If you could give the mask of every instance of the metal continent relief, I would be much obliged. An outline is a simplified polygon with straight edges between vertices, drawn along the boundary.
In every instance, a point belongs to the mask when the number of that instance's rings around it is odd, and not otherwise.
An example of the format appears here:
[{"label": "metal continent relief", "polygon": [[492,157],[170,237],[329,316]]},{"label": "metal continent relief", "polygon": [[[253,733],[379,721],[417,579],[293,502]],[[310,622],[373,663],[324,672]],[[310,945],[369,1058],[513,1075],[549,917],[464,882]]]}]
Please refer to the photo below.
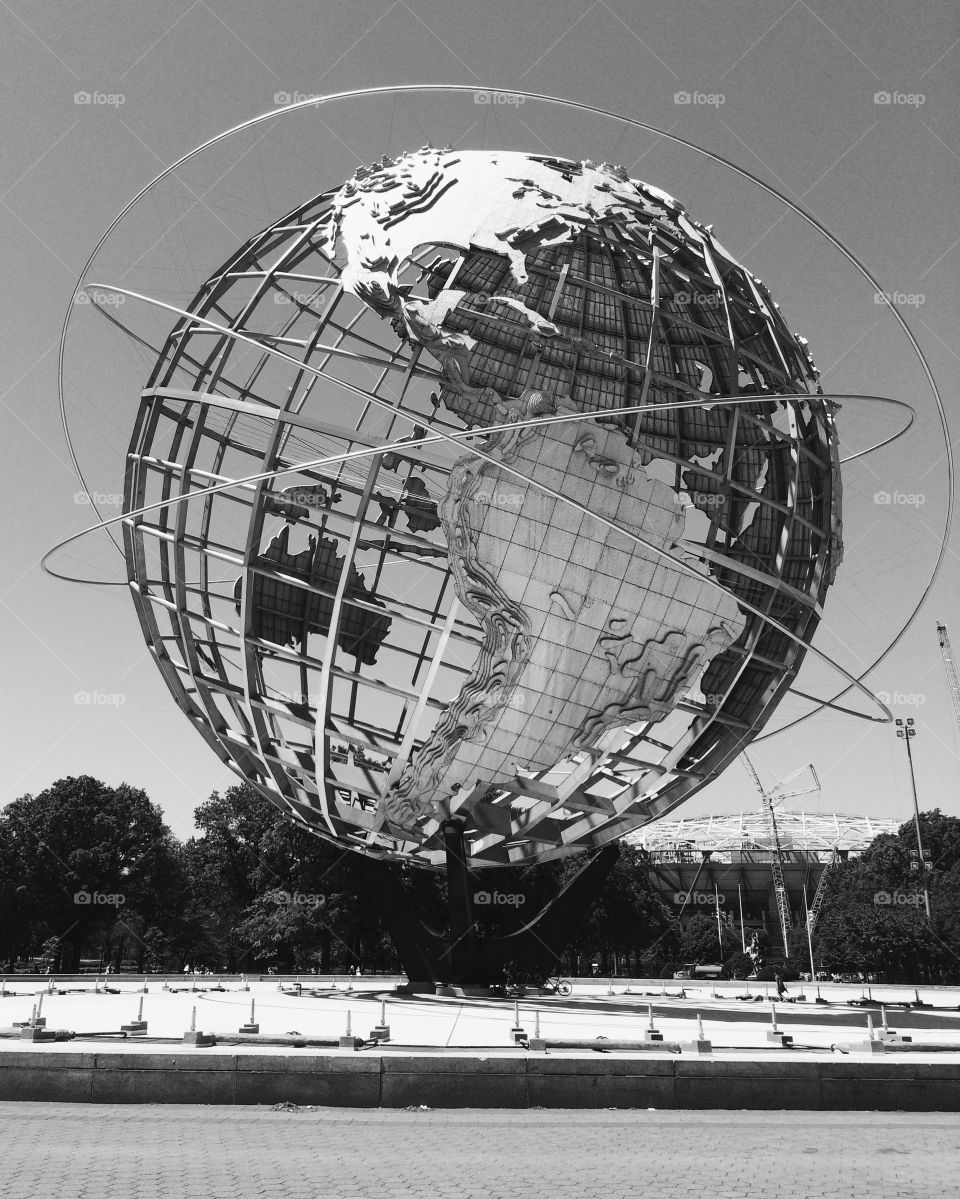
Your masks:
[{"label": "metal continent relief", "polygon": [[[738,638],[744,623],[735,600],[703,580],[702,584],[656,553],[565,502],[562,497],[676,555],[683,532],[683,510],[674,489],[648,472],[618,429],[596,422],[548,422],[491,435],[482,446],[494,463],[468,456],[458,459],[439,507],[457,595],[479,622],[485,639],[471,676],[384,798],[384,818],[398,831],[410,830],[419,817],[441,813],[445,800],[482,779],[494,787],[522,774],[550,769],[576,753],[599,751],[604,732],[638,721],[663,719],[714,656]],[[498,423],[529,419],[546,411],[574,412],[537,392],[497,406]]]}]

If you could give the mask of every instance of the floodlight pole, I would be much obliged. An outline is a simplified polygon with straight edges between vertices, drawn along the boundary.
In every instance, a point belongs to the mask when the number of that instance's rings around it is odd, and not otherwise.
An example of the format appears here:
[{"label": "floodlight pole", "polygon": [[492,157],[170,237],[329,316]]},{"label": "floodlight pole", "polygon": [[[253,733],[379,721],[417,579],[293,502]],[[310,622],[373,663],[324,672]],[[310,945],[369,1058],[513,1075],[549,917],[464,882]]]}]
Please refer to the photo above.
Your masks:
[{"label": "floodlight pole", "polygon": [[899,719],[896,721],[897,729],[897,736],[905,741],[909,766],[915,815],[915,827],[919,858],[919,866],[923,887],[925,909],[927,918],[931,920],[931,905],[926,880],[926,865],[922,840],[918,800],[911,746],[911,739],[917,735],[914,719],[909,717],[905,722]]},{"label": "floodlight pole", "polygon": [[717,884],[715,881],[715,905],[717,925],[718,939],[720,954],[720,962],[723,963],[723,951],[722,930],[720,914],[719,893]]},{"label": "floodlight pole", "polygon": [[807,888],[806,883],[803,888],[806,918],[806,928],[811,969],[811,982],[815,984],[817,980],[812,940],[811,915],[808,901]]},{"label": "floodlight pole", "polygon": [[740,923],[742,953],[746,953],[746,947],[744,925],[742,902],[742,895],[741,886],[738,882],[738,900]]}]

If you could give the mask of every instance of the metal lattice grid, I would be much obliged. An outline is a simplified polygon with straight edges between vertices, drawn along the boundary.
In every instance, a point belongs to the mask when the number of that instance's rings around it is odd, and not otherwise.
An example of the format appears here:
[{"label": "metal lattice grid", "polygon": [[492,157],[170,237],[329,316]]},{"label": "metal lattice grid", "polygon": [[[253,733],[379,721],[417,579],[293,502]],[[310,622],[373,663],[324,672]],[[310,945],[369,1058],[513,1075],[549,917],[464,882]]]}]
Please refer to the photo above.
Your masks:
[{"label": "metal lattice grid", "polygon": [[[755,852],[770,854],[772,847],[768,821],[764,812],[759,810],[686,818],[675,821],[660,821],[629,836],[628,842],[667,860],[670,855],[709,852],[715,860],[724,860],[724,855]],[[825,862],[835,851],[859,853],[866,849],[878,835],[896,833],[898,826],[896,821],[836,813],[813,813],[781,809],[777,813],[778,834],[784,851],[817,852]]]},{"label": "metal lattice grid", "polygon": [[[493,408],[466,404],[430,354],[339,284],[343,263],[320,245],[334,192],[326,192],[251,239],[203,285],[172,332],[144,390],[128,457],[126,507],[183,496],[178,504],[129,521],[124,531],[130,581],[146,639],[178,703],[225,762],[317,832],[368,852],[440,864],[439,819],[425,819],[413,838],[393,834],[378,815],[386,782],[424,741],[471,672],[482,640],[478,624],[456,596],[436,510],[457,457],[472,445],[435,442],[406,451],[389,443],[419,433],[411,421],[384,413],[373,399],[447,434],[495,423]],[[744,608],[744,630],[665,720],[631,725],[597,760],[585,756],[507,788],[477,787],[456,800],[476,866],[555,856],[607,842],[668,811],[720,772],[767,719],[798,671],[839,557],[839,487],[832,402],[818,395],[815,372],[763,287],[707,237],[693,238],[671,222],[651,222],[641,235],[612,220],[585,225],[573,244],[538,248],[528,256],[528,281],[518,287],[502,254],[429,245],[403,266],[400,278],[411,294],[428,298],[453,283],[468,293],[444,323],[473,337],[470,382],[513,399],[530,390],[562,391],[579,412],[604,411],[645,463],[665,469],[688,504],[683,551],[705,576],[791,631],[796,642]],[[506,301],[512,298],[554,322],[565,336],[546,342]],[[189,493],[213,483],[279,470],[284,474],[192,500]],[[316,466],[317,460],[359,452],[367,455]],[[709,396],[740,398],[737,406],[706,403]],[[799,391],[810,397],[794,403],[774,398]]]}]

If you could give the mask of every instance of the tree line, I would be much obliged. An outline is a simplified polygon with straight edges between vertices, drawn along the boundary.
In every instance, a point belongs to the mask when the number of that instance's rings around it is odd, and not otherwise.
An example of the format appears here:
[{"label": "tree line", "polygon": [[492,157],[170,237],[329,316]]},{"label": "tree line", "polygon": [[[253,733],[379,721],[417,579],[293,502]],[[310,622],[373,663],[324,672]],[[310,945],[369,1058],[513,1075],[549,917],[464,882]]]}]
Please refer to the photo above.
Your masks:
[{"label": "tree line", "polygon": [[[196,834],[181,842],[144,790],[123,784],[113,788],[89,776],[61,778],[41,794],[20,796],[0,812],[0,971],[37,967],[70,974],[84,968],[173,973],[189,967],[221,973],[397,971],[401,967],[369,888],[369,864],[359,854],[322,840],[243,784],[213,794],[195,809]],[[960,979],[960,821],[934,810],[921,818],[930,869],[920,872],[912,822],[893,835],[879,836],[862,856],[833,868],[814,942],[817,969],[860,970],[896,980],[953,981]],[[561,969],[576,975],[668,976],[683,961],[725,961],[727,974],[745,974],[751,965],[741,952],[739,930],[705,915],[696,915],[683,927],[651,883],[644,854],[624,845],[601,894],[565,951]],[[528,915],[554,896],[585,859],[581,857],[497,872],[497,889],[525,893]],[[407,901],[435,927],[446,913],[445,881],[439,872],[398,864],[379,867],[394,871]],[[485,935],[508,930],[519,914],[499,909],[483,913]],[[791,958],[807,962],[805,928],[791,933]],[[924,881],[931,897],[932,920],[915,900]]]}]

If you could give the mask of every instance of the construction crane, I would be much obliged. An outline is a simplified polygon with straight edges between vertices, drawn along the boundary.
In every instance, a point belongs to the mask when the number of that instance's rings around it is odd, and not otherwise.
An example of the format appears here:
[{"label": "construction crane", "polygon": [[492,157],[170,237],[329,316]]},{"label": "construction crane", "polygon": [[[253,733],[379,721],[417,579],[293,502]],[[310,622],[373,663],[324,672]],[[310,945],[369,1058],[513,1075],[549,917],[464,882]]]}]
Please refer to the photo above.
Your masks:
[{"label": "construction crane", "polygon": [[[819,789],[819,780],[812,764],[795,773],[769,793],[763,787],[753,763],[745,751],[740,755],[760,795],[771,838],[771,864],[785,959],[789,959],[789,940],[790,912],[783,871],[783,855],[777,828],[774,803]],[[782,788],[807,769],[811,772],[815,786],[786,794]]]},{"label": "construction crane", "polygon": [[937,622],[937,629],[940,648],[958,727],[960,727],[960,682],[958,678],[956,666],[947,629],[943,623]]},{"label": "construction crane", "polygon": [[840,860],[840,853],[839,848],[834,846],[831,857],[821,873],[814,896],[813,901],[808,911],[807,920],[809,935],[812,937],[825,897],[825,883],[830,872]]}]

